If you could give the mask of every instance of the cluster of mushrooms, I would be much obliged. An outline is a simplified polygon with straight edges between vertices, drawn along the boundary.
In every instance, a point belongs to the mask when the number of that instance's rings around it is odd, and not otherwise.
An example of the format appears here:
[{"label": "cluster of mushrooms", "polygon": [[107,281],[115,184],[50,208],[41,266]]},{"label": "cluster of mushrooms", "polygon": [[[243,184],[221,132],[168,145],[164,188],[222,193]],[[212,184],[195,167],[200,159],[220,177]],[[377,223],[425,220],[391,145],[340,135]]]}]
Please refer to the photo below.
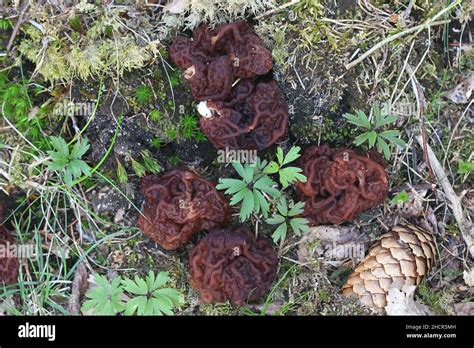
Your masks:
[{"label": "cluster of mushrooms", "polygon": [[[207,303],[229,301],[234,304],[257,301],[267,294],[277,273],[278,257],[269,240],[261,235],[257,237],[243,226],[228,226],[230,215],[229,199],[215,189],[215,184],[190,171],[174,170],[160,175],[150,175],[143,179],[141,188],[145,198],[143,213],[139,218],[139,226],[146,235],[168,251],[184,246],[194,234],[204,230],[209,231],[189,253],[189,283],[200,293],[202,301]],[[200,102],[198,109],[202,115],[200,125],[202,130],[216,149],[244,149],[261,150],[267,148],[285,136],[288,123],[288,107],[279,90],[276,82],[264,76],[272,69],[271,55],[249,25],[244,20],[216,27],[211,30],[204,24],[194,30],[192,38],[177,37],[170,47],[170,56],[174,63],[183,69],[194,98]],[[366,154],[358,154],[348,149],[333,149],[326,146],[314,146],[307,149],[299,162],[308,179],[307,183],[298,183],[296,187],[300,199],[305,202],[304,216],[314,225],[326,223],[336,224],[354,219],[364,210],[382,203],[388,192],[388,179],[382,163],[371,158]]]},{"label": "cluster of mushrooms", "polygon": [[[142,179],[141,189],[145,199],[143,211],[138,220],[138,225],[145,235],[168,251],[182,247],[197,233],[204,230],[209,231],[189,253],[189,283],[200,293],[203,303],[230,301],[238,305],[259,300],[268,293],[277,273],[278,257],[269,240],[261,234],[257,237],[243,226],[229,226],[231,211],[228,198],[216,190],[215,184],[193,172],[185,170],[175,170],[158,175],[149,175]],[[216,149],[240,149],[263,150],[285,137],[288,123],[288,108],[275,81],[266,76],[272,68],[271,55],[249,25],[244,20],[209,29],[205,23],[193,31],[192,38],[177,37],[169,48],[172,61],[183,69],[194,98],[200,102],[198,109],[202,116],[199,125]],[[374,153],[358,153],[349,149],[324,146],[312,146],[306,149],[298,162],[308,180],[296,184],[297,197],[306,204],[302,216],[308,219],[311,225],[336,224],[353,220],[362,212],[383,202],[388,193],[388,179],[382,159]],[[408,228],[396,226],[374,245],[343,288],[343,294],[359,297],[363,303],[378,307],[384,307],[389,286],[419,283],[433,263],[435,251],[433,239],[429,234],[413,227]],[[8,284],[16,282],[19,267],[17,258],[2,257],[0,261],[0,283]],[[0,225],[0,246],[14,242],[9,231]]]}]

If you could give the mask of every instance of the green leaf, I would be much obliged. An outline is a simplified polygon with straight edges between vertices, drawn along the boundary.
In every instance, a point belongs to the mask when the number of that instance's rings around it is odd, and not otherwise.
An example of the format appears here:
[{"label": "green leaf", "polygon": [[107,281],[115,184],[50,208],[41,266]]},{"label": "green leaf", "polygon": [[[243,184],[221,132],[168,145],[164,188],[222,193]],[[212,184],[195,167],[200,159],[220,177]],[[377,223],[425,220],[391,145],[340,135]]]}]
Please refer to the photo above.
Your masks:
[{"label": "green leaf", "polygon": [[294,161],[301,156],[300,153],[301,148],[298,146],[293,146],[286,155],[284,160],[282,164],[280,160],[280,162],[282,166]]},{"label": "green leaf", "polygon": [[153,293],[154,295],[155,296],[159,295],[160,296],[165,296],[170,299],[173,304],[177,306],[184,304],[184,301],[180,292],[175,289],[169,288],[164,288],[157,290]]},{"label": "green leaf", "polygon": [[278,163],[280,163],[280,165],[283,165],[284,158],[283,149],[279,146],[277,149],[277,154],[276,152]]},{"label": "green leaf", "polygon": [[219,183],[216,187],[216,189],[221,190],[228,189],[224,192],[227,194],[232,195],[239,191],[240,191],[245,188],[248,184],[241,180],[235,179],[219,179]]},{"label": "green leaf", "polygon": [[122,279],[119,277],[113,279],[110,283],[106,277],[96,274],[93,275],[96,286],[86,292],[85,297],[89,299],[83,303],[81,309],[83,313],[92,310],[93,313],[99,315],[114,315],[123,310],[123,304],[120,297],[123,291],[121,284]]},{"label": "green leaf", "polygon": [[364,112],[359,110],[360,111],[356,111],[356,115],[351,114],[347,113],[343,114],[343,117],[348,120],[348,122],[363,128],[370,129],[371,127],[370,122],[368,118],[365,114]]},{"label": "green leaf", "polygon": [[298,237],[302,234],[300,233],[306,233],[310,231],[311,230],[309,226],[308,227],[309,222],[307,219],[303,218],[294,218],[290,220],[290,225],[293,231]]},{"label": "green leaf", "polygon": [[460,160],[458,164],[458,173],[461,174],[466,174],[471,172],[474,171],[474,162]]},{"label": "green leaf", "polygon": [[145,280],[142,279],[137,276],[136,275],[134,280],[127,278],[122,281],[123,287],[124,285],[124,290],[133,294],[138,295],[146,295],[148,292],[148,288]]},{"label": "green leaf", "polygon": [[254,189],[253,191],[254,197],[255,198],[258,200],[261,212],[264,217],[267,219],[270,208],[269,203],[262,193],[258,190]]},{"label": "green leaf", "polygon": [[254,167],[247,165],[246,164],[244,168],[240,162],[233,161],[232,164],[235,169],[238,173],[243,179],[246,183],[250,183],[252,180],[254,173]]},{"label": "green leaf", "polygon": [[400,147],[400,148],[404,148],[406,145],[406,144],[403,140],[399,138],[400,132],[397,130],[388,130],[383,132],[382,133],[381,131],[380,136],[392,143]]},{"label": "green leaf", "polygon": [[276,162],[272,161],[265,167],[264,172],[264,173],[271,174],[277,173],[280,168],[278,164]]},{"label": "green leaf", "polygon": [[50,136],[49,139],[53,148],[62,156],[66,158],[70,157],[69,156],[69,148],[66,142],[63,138],[54,136]]},{"label": "green leaf", "polygon": [[377,146],[378,150],[384,154],[384,156],[387,160],[390,159],[391,154],[389,146],[386,143],[381,137],[378,137],[377,140]]},{"label": "green leaf", "polygon": [[273,232],[272,237],[274,243],[278,243],[279,241],[283,241],[286,239],[287,229],[287,224],[285,223],[283,223]]},{"label": "green leaf", "polygon": [[276,184],[272,179],[267,176],[263,176],[258,180],[255,183],[253,187],[256,189],[260,190],[270,195],[275,198],[280,196],[281,195],[280,191],[274,188],[273,186],[277,185]]},{"label": "green leaf", "polygon": [[390,124],[396,121],[397,117],[393,115],[381,115],[378,117],[376,117],[376,121],[375,128],[380,128],[388,124]]},{"label": "green leaf", "polygon": [[374,147],[372,146],[374,146],[377,139],[377,133],[374,131],[370,131],[368,135],[368,141],[369,149]]},{"label": "green leaf", "polygon": [[406,203],[409,201],[409,195],[406,191],[402,191],[398,193],[397,193],[390,201],[392,205],[397,205],[401,204]]},{"label": "green leaf", "polygon": [[247,220],[251,215],[254,208],[254,197],[252,191],[251,191],[247,189],[242,202],[240,213],[240,218],[242,222]]},{"label": "green leaf", "polygon": [[288,216],[295,216],[303,213],[305,204],[304,202],[297,202],[297,203],[293,205],[293,206],[288,213]]},{"label": "green leaf", "polygon": [[361,145],[368,140],[370,133],[371,132],[366,132],[361,134],[355,138],[354,143],[356,146],[360,146]]},{"label": "green leaf", "polygon": [[286,167],[288,168],[284,168],[279,171],[279,178],[280,182],[284,188],[286,188],[291,184],[297,181],[304,182],[306,182],[307,178],[302,173],[301,175],[302,169],[298,167]]},{"label": "green leaf", "polygon": [[287,216],[288,212],[288,207],[286,199],[284,196],[282,196],[277,204],[277,209],[280,213],[281,215],[286,216]]},{"label": "green leaf", "polygon": [[274,215],[266,220],[266,223],[273,225],[281,224],[281,223],[285,222],[286,218],[281,215],[277,214],[274,214]]},{"label": "green leaf", "polygon": [[230,205],[235,205],[244,199],[248,192],[252,192],[247,188],[245,188],[240,191],[239,191],[234,195],[232,197],[230,201]]},{"label": "green leaf", "polygon": [[87,140],[78,140],[74,145],[70,155],[71,158],[75,159],[79,159],[87,152],[90,147]]}]

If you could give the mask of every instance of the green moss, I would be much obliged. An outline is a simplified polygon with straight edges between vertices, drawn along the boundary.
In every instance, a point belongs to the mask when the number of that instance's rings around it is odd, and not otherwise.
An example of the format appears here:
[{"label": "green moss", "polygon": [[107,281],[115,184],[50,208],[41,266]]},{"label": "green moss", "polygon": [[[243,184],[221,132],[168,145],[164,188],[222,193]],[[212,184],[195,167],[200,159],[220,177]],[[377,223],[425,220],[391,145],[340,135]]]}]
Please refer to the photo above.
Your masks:
[{"label": "green moss", "polygon": [[152,100],[153,96],[153,92],[151,88],[149,86],[145,85],[140,85],[135,89],[134,96],[135,99],[138,104],[144,106],[150,104]]}]

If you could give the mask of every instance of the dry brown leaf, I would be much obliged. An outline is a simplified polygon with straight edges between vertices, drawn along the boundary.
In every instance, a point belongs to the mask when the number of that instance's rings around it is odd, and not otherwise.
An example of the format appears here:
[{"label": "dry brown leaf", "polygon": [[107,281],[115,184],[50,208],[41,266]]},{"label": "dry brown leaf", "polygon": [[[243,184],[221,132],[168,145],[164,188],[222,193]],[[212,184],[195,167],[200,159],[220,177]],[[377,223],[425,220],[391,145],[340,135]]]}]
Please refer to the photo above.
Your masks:
[{"label": "dry brown leaf", "polygon": [[465,104],[469,102],[471,98],[472,91],[474,88],[474,75],[471,75],[460,82],[457,86],[445,93],[446,98],[450,99],[453,102],[457,104]]},{"label": "dry brown leaf", "polygon": [[428,307],[422,304],[415,301],[414,297],[414,293],[416,289],[416,285],[405,285],[401,290],[395,287],[389,288],[387,296],[387,305],[385,308],[387,315],[432,315],[432,314]]},{"label": "dry brown leaf", "polygon": [[324,225],[320,226],[312,227],[311,231],[307,233],[303,236],[299,245],[298,254],[298,258],[301,263],[308,264],[314,263],[317,259],[322,258],[324,263],[330,264],[336,266],[340,265],[344,260],[351,259],[355,261],[359,261],[365,256],[365,245],[367,242],[367,236],[359,231],[355,226],[327,226]]}]

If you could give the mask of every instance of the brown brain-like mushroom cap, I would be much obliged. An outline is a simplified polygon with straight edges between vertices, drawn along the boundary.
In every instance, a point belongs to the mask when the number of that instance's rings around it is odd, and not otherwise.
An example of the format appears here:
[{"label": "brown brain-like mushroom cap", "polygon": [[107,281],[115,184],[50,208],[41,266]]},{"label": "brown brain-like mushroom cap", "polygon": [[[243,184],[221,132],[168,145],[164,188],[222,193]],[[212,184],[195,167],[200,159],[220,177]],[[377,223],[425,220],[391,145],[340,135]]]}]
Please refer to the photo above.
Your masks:
[{"label": "brown brain-like mushroom cap", "polygon": [[139,216],[138,223],[141,230],[150,238],[167,250],[175,249],[186,243],[193,234],[201,230],[216,228],[226,223],[230,214],[230,208],[227,201],[221,192],[217,192],[213,183],[191,172],[182,170],[175,170],[161,175],[150,175],[142,179],[141,187],[146,199],[142,215]]},{"label": "brown brain-like mushroom cap", "polygon": [[346,221],[354,220],[362,211],[382,203],[388,194],[388,178],[383,166],[366,156],[358,154],[348,149],[334,149],[327,146],[312,146],[306,150],[300,161],[304,174],[307,178],[307,182],[297,184],[297,189],[300,199],[305,202],[305,209],[303,214],[313,225],[327,223],[337,224]]},{"label": "brown brain-like mushroom cap", "polygon": [[174,63],[186,71],[184,75],[188,81],[194,98],[198,100],[213,100],[225,98],[230,92],[232,85],[237,78],[250,78],[268,73],[272,68],[271,54],[247,22],[238,21],[233,23],[222,25],[210,30],[207,25],[203,24],[194,30],[192,39],[177,37],[169,47],[170,56]]},{"label": "brown brain-like mushroom cap", "polygon": [[243,80],[234,87],[230,96],[225,101],[207,102],[207,107],[213,111],[213,116],[209,118],[201,118],[200,125],[203,132],[216,149],[240,149],[261,150],[270,146],[286,135],[288,120],[288,108],[275,81],[261,82],[255,85],[249,80]]},{"label": "brown brain-like mushroom cap", "polygon": [[200,293],[202,301],[206,303],[229,301],[234,304],[240,305],[246,302],[257,301],[267,294],[276,275],[278,258],[269,241],[265,238],[260,237],[256,239],[252,233],[242,227],[236,227],[212,231],[198,243],[189,255],[189,279],[192,286]]},{"label": "brown brain-like mushroom cap", "polygon": [[[0,255],[0,287],[3,283],[4,285],[17,283],[19,268],[19,263],[18,258],[11,255]],[[3,224],[3,207],[4,206],[0,205],[0,247],[3,251],[7,252],[16,243],[13,237]]]}]

